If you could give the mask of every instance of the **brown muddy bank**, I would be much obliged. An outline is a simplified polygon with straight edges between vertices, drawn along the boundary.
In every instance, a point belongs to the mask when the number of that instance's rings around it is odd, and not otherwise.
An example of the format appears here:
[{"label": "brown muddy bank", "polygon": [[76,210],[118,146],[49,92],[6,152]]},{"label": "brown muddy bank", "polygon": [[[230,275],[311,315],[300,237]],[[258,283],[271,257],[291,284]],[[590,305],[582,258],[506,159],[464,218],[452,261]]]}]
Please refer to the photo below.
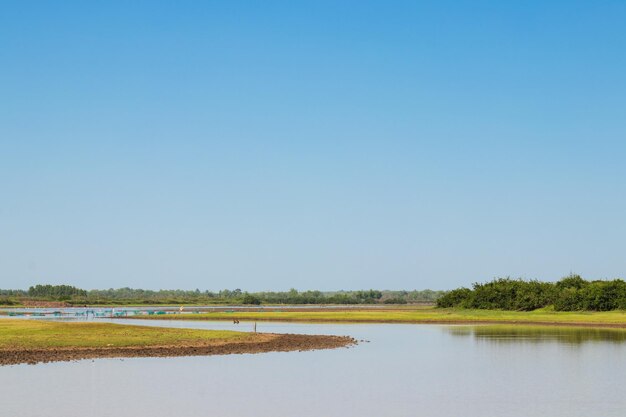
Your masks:
[{"label": "brown muddy bank", "polygon": [[52,362],[102,358],[164,357],[221,355],[234,354],[247,354],[273,352],[303,351],[347,347],[357,344],[356,339],[346,336],[307,335],[285,334],[254,334],[242,340],[230,341],[210,341],[194,344],[167,346],[111,347],[56,347],[41,349],[0,349],[0,366],[22,364],[32,364]]}]

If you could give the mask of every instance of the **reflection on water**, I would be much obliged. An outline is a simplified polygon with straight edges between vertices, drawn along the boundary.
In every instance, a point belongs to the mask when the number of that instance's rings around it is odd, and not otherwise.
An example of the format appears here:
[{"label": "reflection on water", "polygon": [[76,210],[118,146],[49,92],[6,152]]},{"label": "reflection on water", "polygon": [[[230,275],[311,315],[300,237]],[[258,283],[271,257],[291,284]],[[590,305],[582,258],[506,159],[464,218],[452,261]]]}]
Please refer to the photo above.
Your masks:
[{"label": "reflection on water", "polygon": [[[623,417],[626,409],[626,389],[622,383],[626,370],[626,348],[621,331],[588,329],[532,328],[496,326],[463,326],[364,324],[321,324],[258,322],[258,328],[263,332],[349,335],[370,341],[349,349],[199,357],[113,359],[0,367],[0,416],[31,417],[170,417],[174,416],[189,417],[380,417]],[[125,320],[123,324],[132,324],[251,331],[254,323],[181,321],[167,322]]]},{"label": "reflection on water", "polygon": [[445,331],[454,336],[472,337],[480,341],[495,343],[552,343],[556,342],[571,345],[578,345],[589,342],[607,342],[620,344],[626,342],[626,329],[591,328],[579,327],[537,326],[485,325],[477,325],[475,326],[456,326],[444,327]]}]

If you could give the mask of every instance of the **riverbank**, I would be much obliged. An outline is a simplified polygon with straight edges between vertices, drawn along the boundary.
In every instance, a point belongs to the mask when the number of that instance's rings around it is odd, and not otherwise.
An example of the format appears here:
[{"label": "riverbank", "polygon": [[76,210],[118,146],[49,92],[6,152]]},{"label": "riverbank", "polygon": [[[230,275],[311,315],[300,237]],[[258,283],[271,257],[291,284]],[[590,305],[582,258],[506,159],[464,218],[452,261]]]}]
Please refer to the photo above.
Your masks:
[{"label": "riverbank", "polygon": [[133,319],[162,320],[213,320],[276,321],[316,322],[373,323],[471,324],[481,323],[493,324],[559,325],[564,326],[609,327],[626,328],[626,312],[622,311],[598,312],[558,312],[548,309],[535,310],[530,312],[456,309],[419,308],[402,307],[398,308],[362,309],[354,308],[337,311],[329,311],[325,309],[308,308],[307,311],[287,309],[282,310],[278,308],[264,311],[246,311],[234,309],[227,311],[221,311],[202,313],[134,316]]},{"label": "riverbank", "polygon": [[354,344],[355,340],[349,337],[335,336],[250,333],[223,331],[159,328],[105,323],[82,323],[48,322],[28,320],[0,319],[0,365],[8,365],[101,358],[196,356],[287,351],[299,351],[345,347]]}]

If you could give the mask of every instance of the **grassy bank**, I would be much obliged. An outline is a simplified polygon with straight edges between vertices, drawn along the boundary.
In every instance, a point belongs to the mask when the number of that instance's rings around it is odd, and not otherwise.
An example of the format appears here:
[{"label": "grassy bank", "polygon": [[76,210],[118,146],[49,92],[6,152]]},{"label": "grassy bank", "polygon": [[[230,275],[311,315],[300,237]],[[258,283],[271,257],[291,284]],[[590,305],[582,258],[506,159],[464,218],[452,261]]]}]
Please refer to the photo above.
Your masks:
[{"label": "grassy bank", "polygon": [[5,365],[100,358],[145,357],[195,356],[290,351],[299,351],[321,349],[330,349],[348,346],[357,342],[352,338],[337,336],[244,333],[229,331],[216,331],[135,326],[129,326],[106,323],[71,323],[0,319],[0,365]]},{"label": "grassy bank", "polygon": [[231,341],[249,337],[249,334],[230,331],[211,331],[184,329],[172,329],[136,326],[130,326],[105,323],[81,323],[49,322],[30,320],[22,320],[0,319],[0,349],[37,349],[59,347],[81,347],[86,348],[109,347],[184,345],[201,343],[209,341]]},{"label": "grassy bank", "polygon": [[601,312],[557,312],[545,309],[528,312],[481,310],[424,308],[403,308],[401,309],[382,309],[378,311],[369,310],[341,311],[302,311],[224,312],[215,312],[196,314],[172,314],[156,316],[140,316],[139,318],[154,320],[164,319],[177,320],[238,320],[324,322],[340,322],[403,323],[471,323],[550,324],[626,327],[626,312],[621,311]]}]

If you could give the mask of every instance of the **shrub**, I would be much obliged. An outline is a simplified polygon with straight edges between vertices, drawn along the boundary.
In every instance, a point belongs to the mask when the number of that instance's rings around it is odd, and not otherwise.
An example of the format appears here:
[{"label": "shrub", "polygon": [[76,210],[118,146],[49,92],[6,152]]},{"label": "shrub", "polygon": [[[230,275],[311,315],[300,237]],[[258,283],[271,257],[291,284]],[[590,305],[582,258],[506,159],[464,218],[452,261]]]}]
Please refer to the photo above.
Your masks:
[{"label": "shrub", "polygon": [[7,306],[17,305],[20,303],[16,301],[7,297],[0,297],[0,305]]},{"label": "shrub", "polygon": [[555,284],[558,290],[568,289],[572,288],[577,290],[581,289],[587,285],[588,281],[584,280],[581,276],[572,274],[568,276],[563,278]]},{"label": "shrub", "polygon": [[479,283],[475,283],[470,296],[462,306],[472,308],[485,309],[520,310],[525,311],[536,310],[534,309],[545,307],[553,302],[555,294],[554,284],[540,282],[535,280],[529,281],[524,281],[520,279],[515,280],[510,278],[501,278],[483,284]]},{"label": "shrub", "polygon": [[407,304],[407,302],[405,299],[401,298],[389,298],[384,301],[384,304]]},{"label": "shrub", "polygon": [[242,304],[247,305],[259,305],[262,303],[261,302],[260,298],[254,295],[247,293],[245,293],[243,298],[242,300]]},{"label": "shrub", "polygon": [[461,307],[466,308],[529,311],[553,305],[556,311],[574,311],[578,310],[605,311],[620,309],[626,309],[626,282],[619,279],[608,281],[597,281],[589,282],[577,275],[569,275],[556,283],[542,282],[536,280],[526,281],[520,279],[500,278],[484,283],[474,283],[472,289],[461,288],[448,292],[438,299],[437,307]]},{"label": "shrub", "polygon": [[612,281],[595,281],[590,283],[582,289],[580,290],[582,294],[582,306],[584,310],[605,311],[610,311],[618,308],[620,304],[623,304],[626,297],[626,283],[621,280],[616,280]]},{"label": "shrub", "polygon": [[454,307],[460,307],[464,305],[472,295],[472,291],[467,288],[461,288],[449,291],[437,299],[436,303],[437,307],[443,308]]},{"label": "shrub", "polygon": [[530,311],[545,307],[554,303],[557,291],[553,283],[540,282],[532,279],[530,282],[518,281],[518,286],[514,301],[513,310]]},{"label": "shrub", "polygon": [[581,292],[575,288],[565,288],[558,292],[554,302],[554,306],[555,310],[560,311],[575,311],[583,309],[582,304],[582,296]]}]

